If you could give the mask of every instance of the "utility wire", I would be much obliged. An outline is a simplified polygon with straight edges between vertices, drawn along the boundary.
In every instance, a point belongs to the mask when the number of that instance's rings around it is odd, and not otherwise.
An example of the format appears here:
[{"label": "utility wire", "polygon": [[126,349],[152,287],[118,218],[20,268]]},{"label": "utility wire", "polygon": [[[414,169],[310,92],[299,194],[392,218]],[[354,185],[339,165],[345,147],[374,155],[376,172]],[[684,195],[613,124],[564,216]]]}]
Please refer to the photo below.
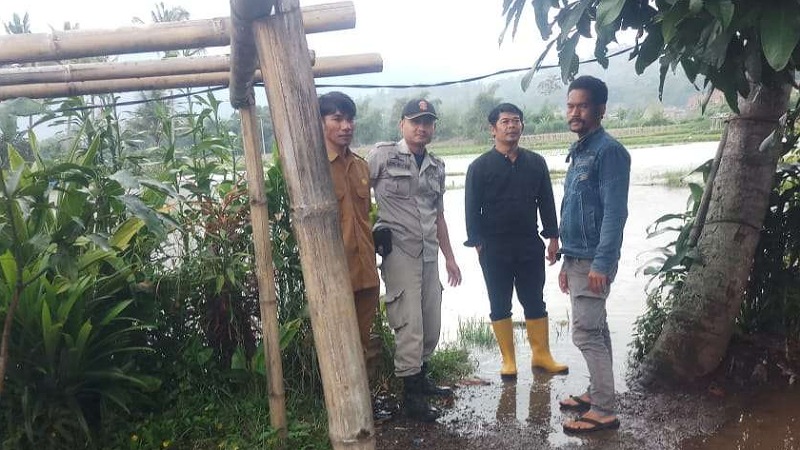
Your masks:
[{"label": "utility wire", "polygon": [[[531,70],[531,67],[506,69],[483,75],[456,80],[433,83],[407,84],[388,84],[384,85],[374,84],[316,84],[317,88],[375,89],[408,89],[441,87],[472,82],[481,80],[501,75]],[[216,86],[197,91],[184,92],[158,97],[114,103],[115,106],[132,106],[157,101],[164,101],[213,92],[226,89],[226,86]],[[60,113],[87,110],[105,107],[109,105],[86,105],[49,111],[53,113]],[[609,54],[607,58],[615,57],[632,51],[635,47],[629,47]],[[556,68],[560,67],[558,64],[540,66],[538,70]],[[580,64],[597,62],[598,58],[594,58],[578,62]],[[259,82],[254,85],[263,88],[263,83]]]}]

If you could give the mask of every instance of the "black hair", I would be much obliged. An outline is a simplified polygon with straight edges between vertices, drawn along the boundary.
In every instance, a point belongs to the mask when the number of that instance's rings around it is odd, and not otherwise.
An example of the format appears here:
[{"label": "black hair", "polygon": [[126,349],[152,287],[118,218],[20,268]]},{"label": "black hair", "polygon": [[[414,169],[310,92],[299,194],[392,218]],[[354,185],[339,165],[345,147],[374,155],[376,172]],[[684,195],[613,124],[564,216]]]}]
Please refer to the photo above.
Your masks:
[{"label": "black hair", "polygon": [[318,100],[319,102],[319,108],[321,117],[323,117],[334,114],[338,111],[342,114],[352,119],[356,117],[356,106],[351,97],[341,92],[333,91],[320,96]]},{"label": "black hair", "polygon": [[568,93],[577,89],[589,91],[591,97],[592,103],[597,106],[606,104],[608,99],[608,89],[605,83],[599,79],[591,76],[580,76],[571,82],[568,88]]},{"label": "black hair", "polygon": [[501,113],[509,113],[516,114],[520,117],[520,121],[524,121],[523,112],[516,105],[509,103],[501,103],[491,110],[487,118],[489,123],[494,126],[498,120]]}]

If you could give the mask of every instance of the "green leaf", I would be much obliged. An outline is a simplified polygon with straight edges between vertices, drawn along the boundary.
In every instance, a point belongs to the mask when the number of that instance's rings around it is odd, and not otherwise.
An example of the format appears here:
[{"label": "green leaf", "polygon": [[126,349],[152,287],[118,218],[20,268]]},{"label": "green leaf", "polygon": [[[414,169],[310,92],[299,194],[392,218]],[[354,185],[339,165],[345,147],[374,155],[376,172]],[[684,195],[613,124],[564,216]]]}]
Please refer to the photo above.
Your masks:
[{"label": "green leaf", "polygon": [[541,35],[542,39],[546,41],[550,38],[552,31],[549,21],[549,11],[552,6],[552,0],[532,0],[532,4],[534,9],[536,23]]},{"label": "green leaf", "polygon": [[219,294],[224,286],[225,281],[225,277],[222,275],[217,275],[215,278],[215,294]]},{"label": "green leaf", "polygon": [[635,69],[637,74],[641,75],[645,69],[658,59],[661,54],[663,49],[664,39],[661,32],[650,32],[642,44],[639,50],[635,64]]},{"label": "green leaf", "polygon": [[723,28],[727,29],[730,25],[734,16],[735,8],[734,4],[729,0],[719,0],[706,3],[705,8],[721,23]]},{"label": "green leaf", "polygon": [[110,179],[118,182],[123,188],[128,189],[139,189],[140,186],[138,178],[129,172],[125,170],[120,170],[115,173],[109,176]]},{"label": "green leaf", "polygon": [[602,27],[610,24],[619,17],[621,11],[625,3],[625,0],[601,0],[597,7],[597,17],[596,21],[597,27]]},{"label": "green leaf", "polygon": [[590,1],[588,0],[581,0],[570,9],[562,9],[562,10],[558,17],[558,21],[561,29],[561,37],[566,37],[587,14],[586,11]]},{"label": "green leaf", "polygon": [[136,234],[140,230],[144,227],[145,223],[139,218],[133,217],[128,219],[119,226],[109,240],[109,245],[120,250],[123,250],[127,248],[131,240]]},{"label": "green leaf", "polygon": [[760,25],[762,49],[769,65],[776,71],[780,71],[785,68],[800,38],[800,27],[797,19],[800,14],[800,6],[795,3],[790,5],[782,1],[779,7],[764,8]]},{"label": "green leaf", "polygon": [[[551,40],[547,45],[544,51],[540,55],[536,61],[533,66],[523,77],[521,81],[521,87],[523,91],[527,90],[533,77],[537,72],[539,70],[544,59],[551,49],[554,44],[556,44],[556,40]],[[281,172],[275,172],[279,174]]]},{"label": "green leaf", "polygon": [[560,63],[562,82],[567,83],[577,71],[578,59],[576,52],[576,47],[580,37],[578,33],[574,33],[564,44],[559,51],[559,65]]},{"label": "green leaf", "polygon": [[131,300],[127,300],[118,303],[112,308],[108,312],[98,324],[100,326],[104,326],[108,324],[113,320],[117,318],[121,312],[127,308],[133,301]]},{"label": "green leaf", "polygon": [[689,3],[689,10],[692,14],[696,14],[700,12],[703,8],[704,0],[690,0]]}]

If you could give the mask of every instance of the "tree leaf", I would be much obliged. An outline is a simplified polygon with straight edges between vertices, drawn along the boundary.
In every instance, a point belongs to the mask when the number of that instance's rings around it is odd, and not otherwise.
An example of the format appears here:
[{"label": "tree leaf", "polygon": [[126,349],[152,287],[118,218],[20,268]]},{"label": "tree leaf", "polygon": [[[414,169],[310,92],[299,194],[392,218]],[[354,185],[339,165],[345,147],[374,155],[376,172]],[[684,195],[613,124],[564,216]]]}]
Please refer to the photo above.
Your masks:
[{"label": "tree leaf", "polygon": [[660,30],[652,30],[646,37],[639,50],[635,64],[635,70],[640,76],[648,66],[657,60],[661,54],[663,49],[664,39]]},{"label": "tree leaf", "polygon": [[537,26],[539,29],[542,39],[546,41],[550,38],[552,31],[548,16],[552,4],[550,0],[532,0],[532,4],[534,8],[535,18]]},{"label": "tree leaf", "polygon": [[536,73],[539,69],[544,59],[551,49],[556,42],[556,40],[551,40],[547,45],[544,51],[542,52],[533,66],[523,77],[521,81],[521,87],[523,91],[527,90],[530,84],[532,78]]},{"label": "tree leaf", "polygon": [[578,33],[574,33],[564,44],[559,51],[559,65],[560,63],[562,82],[567,83],[577,71],[578,58],[576,54],[576,47],[580,36]]},{"label": "tree leaf", "polygon": [[797,18],[800,13],[800,8],[795,2],[791,6],[782,1],[779,7],[764,8],[760,24],[760,32],[762,48],[768,63],[775,71],[780,71],[785,68],[800,38],[800,29],[797,25]]},{"label": "tree leaf", "polygon": [[704,0],[690,0],[689,3],[689,10],[692,14],[696,14],[700,12],[703,8]]},{"label": "tree leaf", "polygon": [[719,21],[724,29],[727,29],[730,25],[734,16],[735,8],[734,4],[729,0],[720,0],[713,2],[709,2],[705,4],[705,8]]},{"label": "tree leaf", "polygon": [[586,14],[587,7],[589,6],[590,0],[582,0],[569,9],[562,9],[557,17],[561,31],[561,38],[566,37],[577,25],[584,17]]},{"label": "tree leaf", "polygon": [[596,27],[602,27],[610,24],[619,17],[621,11],[625,3],[625,0],[601,0],[597,7]]},{"label": "tree leaf", "polygon": [[141,228],[145,225],[144,221],[137,217],[133,217],[128,219],[120,225],[108,241],[111,246],[120,250],[123,250],[127,248],[131,240]]}]

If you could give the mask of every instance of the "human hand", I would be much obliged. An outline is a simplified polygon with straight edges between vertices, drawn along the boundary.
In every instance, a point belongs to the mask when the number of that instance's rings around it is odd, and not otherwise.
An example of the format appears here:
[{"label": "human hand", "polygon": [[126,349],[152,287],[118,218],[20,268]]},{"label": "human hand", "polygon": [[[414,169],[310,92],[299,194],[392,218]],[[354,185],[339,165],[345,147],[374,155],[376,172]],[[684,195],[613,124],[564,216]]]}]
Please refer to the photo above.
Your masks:
[{"label": "human hand", "polygon": [[559,243],[557,238],[549,239],[549,243],[547,247],[547,252],[546,259],[549,263],[549,265],[554,265],[557,260],[557,253],[559,249]]},{"label": "human hand", "polygon": [[588,279],[589,289],[593,292],[597,294],[601,294],[605,292],[607,288],[608,284],[608,279],[607,275],[591,270],[588,275]]},{"label": "human hand", "polygon": [[462,278],[461,274],[460,269],[454,259],[451,258],[446,261],[446,268],[448,275],[448,283],[452,288],[461,284]]},{"label": "human hand", "polygon": [[568,278],[567,275],[566,271],[562,270],[559,274],[558,281],[561,292],[565,294],[569,294]]}]

